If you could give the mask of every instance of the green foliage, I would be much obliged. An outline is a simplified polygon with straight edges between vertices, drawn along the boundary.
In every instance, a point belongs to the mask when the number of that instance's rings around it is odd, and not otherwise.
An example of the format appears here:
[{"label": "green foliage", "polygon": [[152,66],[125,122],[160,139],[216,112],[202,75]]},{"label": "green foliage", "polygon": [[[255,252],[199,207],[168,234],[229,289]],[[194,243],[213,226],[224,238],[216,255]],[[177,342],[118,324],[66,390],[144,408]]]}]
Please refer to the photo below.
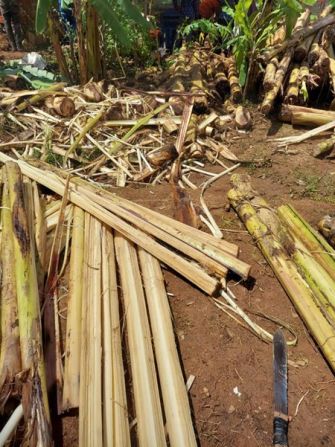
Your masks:
[{"label": "green foliage", "polygon": [[120,68],[118,59],[116,53],[117,52],[122,59],[126,58],[128,62],[124,61],[127,65],[128,69],[131,69],[131,62],[136,63],[137,68],[154,64],[152,56],[156,43],[149,36],[149,34],[140,29],[130,25],[129,23],[124,24],[128,30],[128,37],[130,44],[126,46],[121,44],[120,42],[115,39],[114,34],[110,29],[110,27],[106,27],[104,40],[105,58],[106,66],[116,68]]},{"label": "green foliage", "polygon": [[117,19],[117,26],[122,28],[122,32],[123,36],[126,36],[126,40],[115,32],[115,27],[105,21],[104,38],[105,57],[107,64],[115,62],[115,56],[116,46],[119,53],[122,57],[134,57],[140,62],[148,63],[151,59],[151,54],[154,48],[155,42],[150,37],[148,28],[154,25],[150,22],[148,22],[141,16],[145,26],[141,26],[126,14],[124,10],[117,5],[114,9],[115,16]]},{"label": "green foliage", "polygon": [[317,0],[277,0],[277,7],[280,12],[284,15],[286,24],[287,31],[288,35],[291,35],[293,28],[298,17],[300,13],[301,13],[305,10],[306,6],[312,6]]},{"label": "green foliage", "polygon": [[35,89],[47,88],[53,83],[57,82],[58,78],[52,73],[46,70],[42,70],[32,66],[26,65],[22,65],[15,61],[10,61],[7,65],[0,68],[0,79],[10,75],[14,75],[19,76],[26,81],[28,85]]},{"label": "green foliage", "polygon": [[281,24],[285,22],[288,36],[290,36],[293,27],[300,13],[304,10],[306,5],[314,4],[316,0],[278,0],[271,2],[268,0],[256,0],[253,5],[252,0],[239,0],[235,7],[227,6],[222,9],[231,19],[231,23],[226,27],[229,31],[230,37],[223,42],[225,46],[231,46],[236,58],[237,65],[240,75],[240,81],[242,86],[248,82],[248,72],[250,72],[250,66],[255,63],[258,57],[266,48],[266,44],[269,37],[273,35]]},{"label": "green foliage", "polygon": [[[132,21],[132,25],[136,27],[148,30],[151,25],[142,15],[139,9],[128,0],[88,0],[91,5],[94,6],[102,21],[108,25],[112,31],[116,40],[123,45],[130,47],[131,41],[128,36],[128,31],[129,31],[120,18],[120,14],[127,18],[127,20]],[[46,31],[47,27],[47,16],[54,4],[54,0],[38,0],[36,10],[36,19],[35,23],[37,32],[42,33]],[[69,7],[71,6],[71,0],[63,0],[64,6]]]},{"label": "green foliage", "polygon": [[[117,2],[120,8],[128,19],[133,21],[136,25],[141,27],[144,29],[149,30],[150,26],[150,22],[147,21],[141,13],[139,9],[133,4],[132,4],[130,0],[117,0]],[[111,2],[111,7],[113,7],[113,2]]]},{"label": "green foliage", "polygon": [[180,31],[181,36],[186,38],[193,35],[198,35],[200,40],[206,35],[206,38],[210,40],[213,45],[219,44],[225,39],[229,36],[230,32],[229,28],[220,24],[207,19],[200,19],[192,22],[183,26]]},{"label": "green foliage", "polygon": [[[137,48],[139,43],[142,43],[145,48],[147,48],[146,39],[151,23],[146,20],[137,7],[128,0],[88,0],[89,4],[94,7],[105,26],[108,31],[108,36],[104,36],[108,42],[113,42],[113,46],[117,43],[124,50],[129,52]],[[38,0],[36,12],[36,29],[38,33],[42,33],[46,31],[47,27],[47,18],[55,0]],[[75,37],[72,29],[65,29],[66,33],[72,42]],[[62,6],[70,8],[72,5],[72,0],[62,0]],[[86,0],[82,0],[83,8],[82,20],[84,24],[86,23],[85,8],[85,4]]]},{"label": "green foliage", "polygon": [[109,26],[112,31],[114,38],[121,44],[126,47],[130,46],[131,42],[128,36],[126,27],[120,22],[118,15],[114,8],[112,8],[110,2],[107,0],[91,0],[92,5],[95,7],[99,15],[104,22]]},{"label": "green foliage", "polygon": [[53,2],[53,0],[38,0],[37,2],[36,11],[35,24],[36,32],[41,34],[45,32],[47,28],[48,20],[48,14],[52,6]]}]

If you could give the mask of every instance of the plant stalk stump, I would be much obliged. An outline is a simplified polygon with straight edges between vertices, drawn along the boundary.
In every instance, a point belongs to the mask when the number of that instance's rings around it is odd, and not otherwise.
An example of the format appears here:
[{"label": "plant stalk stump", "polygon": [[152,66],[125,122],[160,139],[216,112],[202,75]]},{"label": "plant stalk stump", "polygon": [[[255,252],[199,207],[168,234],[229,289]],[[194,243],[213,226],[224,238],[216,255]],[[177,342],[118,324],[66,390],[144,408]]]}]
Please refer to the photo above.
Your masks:
[{"label": "plant stalk stump", "polygon": [[318,146],[314,149],[313,154],[314,157],[319,157],[321,158],[330,154],[334,150],[335,144],[335,136],[333,135],[332,137],[318,144]]},{"label": "plant stalk stump", "polygon": [[[329,247],[332,246],[331,248],[335,247],[335,220],[334,216],[326,215],[318,222],[318,228],[321,233],[329,242]],[[335,255],[332,253],[334,257],[333,259],[335,259]]]},{"label": "plant stalk stump", "polygon": [[[170,77],[171,81],[170,83],[172,92],[180,93],[185,92],[186,88],[185,89],[184,83],[188,77],[187,67],[189,60],[187,53],[187,49],[184,43],[179,52],[178,57],[176,61],[170,70],[171,75]],[[169,101],[176,115],[180,115],[183,110],[183,99],[177,96],[173,96],[175,97],[171,97]]]},{"label": "plant stalk stump", "polygon": [[318,52],[319,56],[315,62],[312,66],[312,70],[315,75],[319,77],[318,84],[321,85],[328,78],[330,67],[330,59],[326,51],[321,47],[319,47],[319,51]]},{"label": "plant stalk stump", "polygon": [[47,108],[52,110],[60,116],[65,117],[71,117],[74,115],[75,111],[75,105],[74,101],[70,98],[66,96],[51,96],[46,99],[45,104]]},{"label": "plant stalk stump", "polygon": [[[194,51],[190,62],[190,66],[191,88],[191,92],[194,93],[202,92],[206,92],[206,88],[203,80],[200,60],[200,54],[198,51]],[[208,107],[208,102],[206,96],[202,95],[203,96],[195,96],[194,101],[194,111],[197,113],[205,113]]]},{"label": "plant stalk stump", "polygon": [[[335,55],[333,50],[331,51],[329,47],[328,51],[329,61],[329,73],[330,81],[332,89],[333,95],[335,92]],[[332,46],[331,48],[333,48]]]},{"label": "plant stalk stump", "polygon": [[283,105],[281,111],[280,118],[284,121],[289,122],[295,125],[299,125],[313,127],[317,127],[331,122],[335,120],[335,111],[317,109],[306,107],[294,105]]},{"label": "plant stalk stump", "polygon": [[219,60],[215,61],[213,68],[214,74],[215,72],[214,79],[215,87],[217,91],[220,95],[223,100],[227,98],[229,96],[230,90],[230,85],[226,75],[226,68],[225,63],[223,59],[223,55]]},{"label": "plant stalk stump", "polygon": [[299,86],[300,88],[299,79],[299,75],[300,69],[297,67],[292,70],[289,78],[289,82],[288,86],[284,100],[285,103],[293,104],[297,104],[299,101]]},{"label": "plant stalk stump", "polygon": [[310,49],[315,38],[315,36],[314,35],[310,35],[310,36],[306,38],[294,48],[294,61],[298,63],[302,63],[308,56]]}]

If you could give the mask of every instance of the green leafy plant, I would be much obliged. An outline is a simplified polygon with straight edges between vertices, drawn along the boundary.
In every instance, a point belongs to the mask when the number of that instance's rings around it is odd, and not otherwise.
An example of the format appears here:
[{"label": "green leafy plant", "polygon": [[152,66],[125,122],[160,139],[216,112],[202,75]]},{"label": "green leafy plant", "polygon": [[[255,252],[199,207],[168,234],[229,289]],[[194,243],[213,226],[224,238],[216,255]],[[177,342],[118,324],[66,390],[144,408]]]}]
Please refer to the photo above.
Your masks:
[{"label": "green leafy plant", "polygon": [[49,71],[39,69],[36,67],[28,65],[23,65],[16,61],[10,61],[4,66],[0,67],[0,80],[10,75],[18,76],[25,80],[28,85],[35,89],[45,88],[58,81],[60,79]]},{"label": "green leafy plant", "polygon": [[266,48],[269,37],[275,33],[279,26],[285,24],[287,36],[290,36],[294,25],[300,13],[305,9],[306,5],[310,5],[314,4],[316,0],[278,0],[270,2],[270,0],[239,0],[235,7],[227,5],[222,10],[232,19],[227,28],[231,37],[225,40],[224,44],[230,46],[235,56],[240,76],[240,82],[242,86],[245,85],[245,96],[249,93],[254,75],[254,71],[259,57]]},{"label": "green leafy plant", "polygon": [[40,34],[41,34],[45,32],[48,26],[48,15],[50,10],[53,5],[53,0],[39,0],[37,1],[36,12],[35,24],[36,32]]},{"label": "green leafy plant", "polygon": [[95,8],[100,17],[109,27],[111,34],[116,41],[129,49],[132,43],[129,33],[130,27],[127,26],[129,21],[132,25],[132,26],[138,29],[141,28],[147,30],[150,28],[150,24],[142,15],[137,7],[128,0],[89,0]]},{"label": "green leafy plant", "polygon": [[193,36],[198,36],[200,43],[205,37],[210,41],[214,47],[216,46],[220,46],[224,40],[226,40],[230,35],[230,31],[229,27],[223,25],[212,21],[208,19],[200,19],[186,24],[182,26],[179,32],[182,37],[187,39]]},{"label": "green leafy plant", "polygon": [[234,5],[230,5],[227,0],[226,5],[222,8],[226,21],[225,25],[213,22],[212,20],[203,19],[193,22],[182,27],[180,33],[184,38],[188,38],[196,36],[201,40],[205,36],[215,47],[230,48],[235,56],[240,79],[240,83],[244,87],[244,97],[246,97],[251,89],[257,69],[259,56],[266,50],[268,40],[277,30],[281,25],[285,24],[287,36],[289,37],[300,13],[305,9],[306,5],[310,5],[314,4],[316,0],[277,0],[273,1],[267,0],[240,0]]},{"label": "green leafy plant", "polygon": [[[131,36],[137,33],[137,39],[142,32],[142,35],[147,34],[151,25],[141,13],[139,9],[129,0],[74,0],[74,12],[77,24],[74,45],[78,44],[78,51],[81,82],[83,83],[92,77],[97,79],[102,77],[102,55],[99,49],[103,46],[102,41],[102,33],[98,32],[101,22],[114,41],[130,51],[134,46],[134,40]],[[64,66],[64,59],[60,45],[54,37],[54,29],[59,29],[59,25],[53,26],[49,24],[57,21],[56,7],[55,0],[38,0],[36,12],[36,31],[43,34],[49,27],[49,34],[54,38],[53,45],[57,47],[58,52],[55,50],[60,67]],[[64,0],[67,7],[70,7],[70,0]]]}]

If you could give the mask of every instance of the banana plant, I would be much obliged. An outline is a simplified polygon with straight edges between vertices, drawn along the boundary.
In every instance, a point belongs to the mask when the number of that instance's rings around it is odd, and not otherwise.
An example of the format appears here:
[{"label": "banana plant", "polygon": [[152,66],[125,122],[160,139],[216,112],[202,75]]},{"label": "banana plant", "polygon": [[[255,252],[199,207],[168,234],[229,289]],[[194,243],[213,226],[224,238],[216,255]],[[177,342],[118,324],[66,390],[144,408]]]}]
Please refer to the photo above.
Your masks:
[{"label": "banana plant", "polygon": [[257,71],[257,62],[259,55],[266,49],[268,38],[274,34],[280,24],[285,23],[287,34],[289,36],[299,15],[306,7],[314,4],[316,0],[239,0],[234,7],[227,4],[223,9],[226,14],[231,17],[231,22],[228,26],[230,33],[230,37],[223,42],[227,46],[231,47],[236,59],[237,66],[240,76],[240,82],[244,89],[244,98],[252,91],[253,83],[255,79]]},{"label": "banana plant", "polygon": [[[129,35],[129,30],[126,25],[126,21],[130,22],[143,29],[148,30],[151,25],[141,13],[139,9],[128,0],[74,0],[74,13],[76,21],[76,27],[81,83],[87,82],[91,78],[98,79],[102,77],[102,60],[100,52],[100,37],[98,27],[100,21],[108,25],[114,39],[116,41],[125,48],[130,48],[131,42]],[[51,11],[56,9],[57,5],[54,0],[38,0],[36,11],[36,29],[37,33],[44,33],[48,28],[48,17],[50,17]],[[63,0],[69,7],[72,0]],[[120,20],[120,16],[125,17],[127,21]]]}]

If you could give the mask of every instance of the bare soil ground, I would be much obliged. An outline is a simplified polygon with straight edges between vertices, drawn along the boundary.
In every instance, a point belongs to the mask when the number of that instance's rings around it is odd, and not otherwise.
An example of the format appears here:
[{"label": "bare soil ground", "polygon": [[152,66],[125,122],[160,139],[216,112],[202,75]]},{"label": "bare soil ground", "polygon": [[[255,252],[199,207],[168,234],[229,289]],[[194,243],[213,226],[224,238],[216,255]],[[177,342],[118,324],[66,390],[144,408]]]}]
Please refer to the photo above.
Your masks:
[{"label": "bare soil ground", "polygon": [[[201,447],[264,447],[272,444],[272,346],[262,342],[215,307],[205,295],[171,272],[165,271],[166,287],[172,295],[170,301],[181,358],[186,378],[192,374],[195,379],[190,395],[195,425]],[[258,311],[280,318],[290,324],[298,334],[298,346],[289,348],[289,412],[293,417],[289,432],[290,445],[297,447],[335,446],[335,381],[334,376],[312,339],[283,289],[233,210],[227,212],[227,192],[230,187],[229,176],[216,182],[206,194],[206,200],[218,223],[223,229],[227,239],[240,245],[241,258],[252,264],[252,279],[245,283],[237,283],[235,278],[231,279],[230,284],[236,295],[240,306],[251,314],[252,318],[269,330],[274,330],[274,325],[252,314]],[[256,161],[238,171],[251,174],[253,185],[274,207],[287,202],[293,204],[311,224],[315,224],[324,214],[335,210],[335,163],[330,160],[317,160],[311,156],[312,148],[322,139],[315,139],[289,149],[289,153],[276,152],[276,145],[268,141],[271,135],[282,136],[303,131],[277,122],[270,122],[254,111],[254,130],[248,134],[234,134],[236,139],[230,138],[230,149],[241,158]],[[173,217],[173,200],[169,185],[119,189],[119,194]],[[64,446],[74,446],[77,442],[77,418],[64,417]],[[257,167],[259,158],[269,160],[264,167]],[[195,174],[192,180],[199,185],[203,179]],[[197,205],[198,193],[191,192],[192,197]],[[207,167],[215,172],[221,171],[218,167]],[[232,391],[236,386],[239,391],[239,396]]]},{"label": "bare soil ground", "polygon": [[0,60],[9,60],[18,59],[22,58],[25,53],[26,52],[10,51],[10,48],[8,40],[6,34],[0,30]]}]

